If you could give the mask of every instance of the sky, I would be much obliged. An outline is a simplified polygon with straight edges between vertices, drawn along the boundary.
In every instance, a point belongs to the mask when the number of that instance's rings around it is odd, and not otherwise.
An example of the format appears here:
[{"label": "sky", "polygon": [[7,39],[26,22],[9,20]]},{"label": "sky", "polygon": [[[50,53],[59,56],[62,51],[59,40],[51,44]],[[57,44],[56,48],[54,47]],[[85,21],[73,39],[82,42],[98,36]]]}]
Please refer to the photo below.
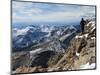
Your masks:
[{"label": "sky", "polygon": [[60,4],[43,3],[41,3],[27,2],[23,2],[13,1],[12,4],[12,22],[15,23],[61,23],[59,22],[63,23],[67,23],[76,22],[80,21],[82,17],[87,17],[93,15],[95,15],[95,6],[84,6],[80,5],[82,6],[76,5]]}]

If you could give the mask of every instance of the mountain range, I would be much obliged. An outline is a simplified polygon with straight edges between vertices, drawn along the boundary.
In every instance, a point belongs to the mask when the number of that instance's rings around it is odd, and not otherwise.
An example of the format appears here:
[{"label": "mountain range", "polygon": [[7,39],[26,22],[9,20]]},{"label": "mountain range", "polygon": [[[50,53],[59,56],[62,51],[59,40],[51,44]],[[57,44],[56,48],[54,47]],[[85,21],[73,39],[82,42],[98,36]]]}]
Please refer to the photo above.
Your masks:
[{"label": "mountain range", "polygon": [[58,26],[44,25],[28,25],[28,26],[21,28],[13,28],[12,33],[12,45],[13,51],[20,51],[28,48],[32,46],[42,44],[46,42],[48,42],[54,39],[55,38],[59,39],[60,38],[66,34],[68,34],[68,35],[74,32],[79,31],[79,27],[80,28],[77,24],[77,26],[70,26],[66,25],[62,26]]}]

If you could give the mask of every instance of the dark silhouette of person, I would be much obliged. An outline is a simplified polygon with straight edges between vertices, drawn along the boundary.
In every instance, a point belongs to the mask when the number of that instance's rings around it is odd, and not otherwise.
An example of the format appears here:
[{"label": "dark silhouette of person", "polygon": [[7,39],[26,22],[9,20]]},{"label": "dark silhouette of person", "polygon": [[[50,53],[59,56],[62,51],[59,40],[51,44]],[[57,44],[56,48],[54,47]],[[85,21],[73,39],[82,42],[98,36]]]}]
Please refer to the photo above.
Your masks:
[{"label": "dark silhouette of person", "polygon": [[82,35],[84,32],[84,28],[86,21],[82,18],[80,23]]}]

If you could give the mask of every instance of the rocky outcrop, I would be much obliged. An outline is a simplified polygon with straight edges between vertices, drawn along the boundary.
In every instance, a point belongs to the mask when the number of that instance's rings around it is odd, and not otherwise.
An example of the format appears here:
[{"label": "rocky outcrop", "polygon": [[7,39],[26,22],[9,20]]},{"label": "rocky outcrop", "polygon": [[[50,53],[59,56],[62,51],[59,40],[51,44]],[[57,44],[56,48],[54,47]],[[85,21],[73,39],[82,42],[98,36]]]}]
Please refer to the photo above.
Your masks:
[{"label": "rocky outcrop", "polygon": [[55,55],[55,52],[53,51],[44,51],[46,52],[42,52],[36,55],[38,56],[35,56],[35,59],[33,59],[30,65],[32,67],[37,66],[41,66],[43,68],[47,68],[48,66],[47,61],[48,63],[49,58],[54,55]]},{"label": "rocky outcrop", "polygon": [[[84,31],[88,31],[83,34],[77,34],[77,36],[71,40],[71,44],[70,45],[66,51],[66,52],[61,59],[58,60],[58,62],[55,62],[57,63],[53,65],[49,71],[55,71],[57,68],[58,70],[56,71],[62,70],[70,70],[85,69],[95,69],[96,67],[96,65],[95,65],[91,67],[90,67],[91,65],[96,63],[96,58],[95,54],[96,56],[95,50],[96,52],[96,38],[95,33],[96,33],[95,29],[96,30],[94,22],[91,22],[90,20],[90,22],[86,24],[86,28],[87,26],[90,30],[89,31],[88,29]],[[87,65],[85,66],[83,68],[83,65]],[[87,25],[90,24],[92,25]],[[86,64],[89,63],[88,65]]]},{"label": "rocky outcrop", "polygon": [[12,62],[12,70],[16,70],[16,68],[17,68],[24,65],[25,66],[29,66],[30,60],[30,56],[29,52],[16,52],[18,53],[13,53],[12,57],[11,61],[12,60],[11,64]]}]

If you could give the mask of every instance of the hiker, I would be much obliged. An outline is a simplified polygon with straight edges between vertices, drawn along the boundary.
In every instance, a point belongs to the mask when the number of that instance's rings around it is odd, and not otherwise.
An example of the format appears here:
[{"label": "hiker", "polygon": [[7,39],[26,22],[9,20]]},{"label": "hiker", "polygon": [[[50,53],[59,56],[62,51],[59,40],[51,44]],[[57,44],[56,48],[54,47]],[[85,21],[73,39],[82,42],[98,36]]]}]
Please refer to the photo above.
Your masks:
[{"label": "hiker", "polygon": [[81,28],[82,35],[84,33],[84,29],[86,22],[82,17],[80,24]]}]

